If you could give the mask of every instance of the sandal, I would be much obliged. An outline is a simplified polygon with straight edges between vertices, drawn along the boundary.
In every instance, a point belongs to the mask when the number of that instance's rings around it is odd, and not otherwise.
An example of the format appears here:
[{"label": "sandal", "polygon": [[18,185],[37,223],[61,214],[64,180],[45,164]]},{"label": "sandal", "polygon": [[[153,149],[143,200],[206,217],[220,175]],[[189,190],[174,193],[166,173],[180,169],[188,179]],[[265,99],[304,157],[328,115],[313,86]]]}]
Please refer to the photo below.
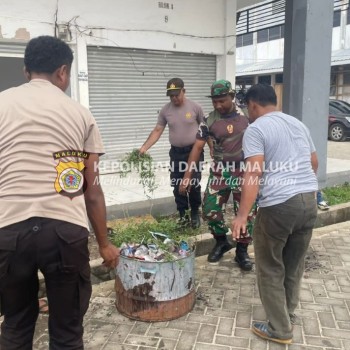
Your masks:
[{"label": "sandal", "polygon": [[49,312],[48,302],[46,298],[41,298],[38,300],[39,308],[39,313],[42,314],[48,314]]},{"label": "sandal", "polygon": [[272,341],[277,343],[284,344],[291,344],[292,342],[292,338],[278,338],[272,335],[268,329],[268,327],[266,323],[258,322],[254,322],[252,328],[252,332],[264,339]]}]

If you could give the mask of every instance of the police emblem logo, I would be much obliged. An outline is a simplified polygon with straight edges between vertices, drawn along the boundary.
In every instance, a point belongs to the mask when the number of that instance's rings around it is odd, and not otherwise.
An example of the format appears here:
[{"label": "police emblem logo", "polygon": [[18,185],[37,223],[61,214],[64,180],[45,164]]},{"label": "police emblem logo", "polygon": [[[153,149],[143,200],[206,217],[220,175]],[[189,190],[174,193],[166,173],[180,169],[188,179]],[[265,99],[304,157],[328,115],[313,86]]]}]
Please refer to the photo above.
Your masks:
[{"label": "police emblem logo", "polygon": [[82,194],[83,190],[84,181],[83,170],[85,166],[83,161],[79,162],[72,162],[74,161],[66,162],[62,162],[61,159],[56,167],[57,175],[54,186],[57,193],[70,197],[74,197]]},{"label": "police emblem logo", "polygon": [[185,115],[186,119],[190,119],[192,116],[193,115],[189,112],[188,111]]},{"label": "police emblem logo", "polygon": [[173,82],[170,86],[170,89],[175,89],[176,87],[174,83]]},{"label": "police emblem logo", "polygon": [[228,124],[230,125],[227,125],[227,130],[229,134],[232,134],[234,129],[232,124]]}]

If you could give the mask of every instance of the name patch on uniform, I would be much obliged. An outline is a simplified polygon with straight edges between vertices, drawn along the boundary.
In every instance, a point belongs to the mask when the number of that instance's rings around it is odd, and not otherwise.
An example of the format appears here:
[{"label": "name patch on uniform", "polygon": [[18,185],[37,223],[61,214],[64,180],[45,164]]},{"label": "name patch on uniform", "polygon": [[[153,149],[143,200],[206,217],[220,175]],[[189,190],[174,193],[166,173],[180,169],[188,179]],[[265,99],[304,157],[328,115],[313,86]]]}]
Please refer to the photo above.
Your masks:
[{"label": "name patch on uniform", "polygon": [[83,151],[73,150],[64,150],[53,153],[53,155],[54,159],[58,159],[68,157],[76,157],[86,159],[90,158],[89,157],[89,153]]}]

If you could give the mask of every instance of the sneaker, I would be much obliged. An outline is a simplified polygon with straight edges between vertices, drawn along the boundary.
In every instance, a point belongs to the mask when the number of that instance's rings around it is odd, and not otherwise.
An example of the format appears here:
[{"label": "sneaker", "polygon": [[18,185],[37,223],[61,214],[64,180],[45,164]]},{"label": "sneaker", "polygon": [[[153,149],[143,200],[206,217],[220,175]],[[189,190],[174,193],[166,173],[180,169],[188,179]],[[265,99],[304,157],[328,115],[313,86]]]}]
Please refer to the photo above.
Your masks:
[{"label": "sneaker", "polygon": [[235,260],[238,264],[241,269],[245,271],[251,271],[252,269],[252,263],[249,256],[247,252],[236,252],[236,255]]},{"label": "sneaker", "polygon": [[268,329],[268,327],[266,323],[260,322],[254,322],[252,328],[252,332],[262,338],[268,340],[278,343],[283,344],[291,344],[292,342],[292,338],[278,338],[272,335]]},{"label": "sneaker", "polygon": [[209,263],[210,262],[216,262],[220,260],[224,254],[226,252],[232,249],[234,247],[226,240],[222,240],[224,241],[217,241],[215,246],[209,254],[207,259]]},{"label": "sneaker", "polygon": [[198,212],[199,211],[191,211],[191,225],[193,229],[195,229],[199,228],[201,224],[200,220],[200,216]]},{"label": "sneaker", "polygon": [[329,210],[330,207],[329,206],[327,202],[326,201],[322,201],[317,204],[319,209],[322,210]]}]

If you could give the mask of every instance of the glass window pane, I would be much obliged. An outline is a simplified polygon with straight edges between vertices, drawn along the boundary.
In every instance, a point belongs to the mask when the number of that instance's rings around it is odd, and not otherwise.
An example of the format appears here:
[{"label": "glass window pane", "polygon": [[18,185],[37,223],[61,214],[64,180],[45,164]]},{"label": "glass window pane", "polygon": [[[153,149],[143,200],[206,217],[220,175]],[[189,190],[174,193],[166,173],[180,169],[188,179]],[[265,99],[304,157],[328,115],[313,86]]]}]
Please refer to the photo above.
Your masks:
[{"label": "glass window pane", "polygon": [[333,27],[339,27],[340,25],[341,11],[339,10],[335,11],[334,10],[333,17]]},{"label": "glass window pane", "polygon": [[266,75],[262,76],[259,76],[258,79],[258,83],[262,84],[266,84],[271,85],[271,75]]},{"label": "glass window pane", "polygon": [[238,35],[236,38],[236,47],[239,48],[237,47],[241,47],[243,46],[242,43],[243,39],[243,35]]},{"label": "glass window pane", "polygon": [[343,75],[343,84],[346,85],[350,85],[350,72],[344,72]]},{"label": "glass window pane", "polygon": [[329,113],[332,114],[338,114],[341,112],[339,110],[334,107],[330,105],[329,108]]},{"label": "glass window pane", "polygon": [[280,31],[281,33],[281,27],[279,26],[277,27],[275,27],[269,28],[269,40],[273,40],[278,39],[281,37]]},{"label": "glass window pane", "polygon": [[277,83],[281,83],[279,84],[283,83],[283,74],[276,74],[275,78],[275,82]]},{"label": "glass window pane", "polygon": [[263,29],[265,30],[259,30],[257,33],[257,42],[259,43],[268,41],[268,29]]},{"label": "glass window pane", "polygon": [[253,43],[253,33],[248,33],[243,35],[243,44],[241,45],[245,46],[252,45]]}]

